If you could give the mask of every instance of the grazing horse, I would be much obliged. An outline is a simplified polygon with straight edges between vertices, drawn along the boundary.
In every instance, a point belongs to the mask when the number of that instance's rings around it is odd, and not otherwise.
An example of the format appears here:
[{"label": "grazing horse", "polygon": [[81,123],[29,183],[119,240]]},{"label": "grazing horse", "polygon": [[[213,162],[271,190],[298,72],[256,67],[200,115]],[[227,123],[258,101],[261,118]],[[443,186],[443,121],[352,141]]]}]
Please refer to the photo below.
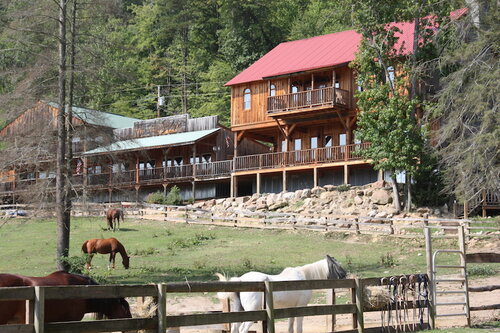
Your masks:
[{"label": "grazing horse", "polygon": [[106,215],[108,226],[108,230],[120,230],[120,217],[123,223],[124,221],[124,214],[122,209],[116,208],[114,209],[108,209],[106,213]]},{"label": "grazing horse", "polygon": [[[246,273],[240,277],[232,277],[230,281],[256,282],[265,281],[313,280],[316,279],[344,279],[346,276],[346,272],[335,259],[327,255],[326,258],[316,262],[302,266],[285,268],[279,275],[269,275],[259,272],[250,272]],[[232,300],[236,311],[251,311],[263,309],[263,301],[262,292],[253,292],[227,293],[218,293],[219,298]],[[312,290],[299,290],[295,291],[287,291],[273,292],[274,307],[278,308],[299,307],[307,305],[311,298],[312,294]],[[247,333],[253,322],[245,322],[243,323],[233,323],[231,333]],[[302,333],[302,327],[303,317],[297,317],[296,332]],[[288,332],[293,333],[294,317],[288,319]],[[220,281],[227,281],[227,278],[221,274],[217,273]]]},{"label": "grazing horse", "polygon": [[[54,300],[47,300],[45,304],[45,322],[80,321],[86,313],[95,313],[98,318],[107,318],[111,319],[126,318],[132,318],[128,302],[123,298],[112,298],[110,299],[76,299]],[[10,274],[0,274],[0,287],[39,286],[89,285],[98,285],[98,283],[88,276],[68,273],[64,271],[58,271],[44,277],[32,277]],[[7,324],[24,324],[26,312],[24,299],[19,301],[0,301],[0,325]]]},{"label": "grazing horse", "polygon": [[110,254],[108,269],[110,268],[110,265],[114,270],[115,266],[115,259],[116,253],[120,253],[122,259],[122,263],[125,269],[129,269],[129,256],[128,256],[124,246],[115,238],[110,238],[106,239],[91,239],[84,242],[82,246],[82,251],[88,255],[86,266],[87,269],[90,269],[91,263],[92,258],[95,253],[104,254]]}]

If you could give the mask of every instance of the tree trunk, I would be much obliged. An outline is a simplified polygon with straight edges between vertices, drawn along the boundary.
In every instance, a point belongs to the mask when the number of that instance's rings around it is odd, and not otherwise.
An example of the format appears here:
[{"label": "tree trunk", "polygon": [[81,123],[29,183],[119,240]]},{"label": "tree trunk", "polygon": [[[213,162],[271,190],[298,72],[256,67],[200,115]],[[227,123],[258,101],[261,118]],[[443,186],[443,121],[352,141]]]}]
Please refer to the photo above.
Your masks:
[{"label": "tree trunk", "polygon": [[396,171],[394,170],[393,169],[391,175],[392,183],[393,195],[394,207],[398,212],[398,214],[401,210],[401,206],[399,193],[398,184],[397,186]]},{"label": "tree trunk", "polygon": [[69,227],[71,216],[71,206],[72,200],[71,196],[72,182],[72,173],[73,173],[71,165],[73,158],[73,126],[72,122],[73,116],[72,110],[74,91],[74,81],[75,59],[75,50],[76,26],[77,0],[73,0],[71,11],[70,41],[70,55],[69,53],[70,68],[68,90],[68,110],[66,120],[67,141],[66,162],[66,171],[67,175],[65,187],[65,220],[68,221],[68,225]]},{"label": "tree trunk", "polygon": [[405,176],[406,194],[405,212],[410,212],[411,210],[412,201],[411,192],[411,177],[406,171]]},{"label": "tree trunk", "polygon": [[57,150],[56,173],[56,204],[57,226],[57,246],[56,253],[57,267],[59,270],[68,268],[61,258],[67,257],[69,248],[69,240],[70,222],[66,212],[66,201],[65,197],[66,191],[66,165],[65,161],[66,143],[66,124],[65,120],[66,94],[66,6],[66,0],[59,0],[59,71],[58,90],[59,110],[57,116]]}]

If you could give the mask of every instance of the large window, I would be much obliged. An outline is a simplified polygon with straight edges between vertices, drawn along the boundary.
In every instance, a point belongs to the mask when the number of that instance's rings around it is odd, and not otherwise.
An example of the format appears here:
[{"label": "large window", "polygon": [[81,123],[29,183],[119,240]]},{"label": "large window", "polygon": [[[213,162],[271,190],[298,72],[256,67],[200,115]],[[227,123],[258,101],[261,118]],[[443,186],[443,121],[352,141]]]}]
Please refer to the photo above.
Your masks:
[{"label": "large window", "polygon": [[247,87],[244,91],[244,109],[247,110],[251,109],[251,90],[248,88]]}]

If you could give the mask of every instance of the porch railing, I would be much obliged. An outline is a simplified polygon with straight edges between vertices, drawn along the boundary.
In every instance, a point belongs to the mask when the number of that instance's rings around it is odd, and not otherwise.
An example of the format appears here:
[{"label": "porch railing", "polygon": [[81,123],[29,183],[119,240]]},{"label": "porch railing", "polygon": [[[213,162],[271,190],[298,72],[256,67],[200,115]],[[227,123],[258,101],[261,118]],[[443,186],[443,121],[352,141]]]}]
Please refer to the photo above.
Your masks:
[{"label": "porch railing", "polygon": [[230,176],[233,166],[233,160],[224,160],[226,161],[221,161],[206,163],[196,164],[196,177],[201,178],[219,177],[224,176]]},{"label": "porch railing", "polygon": [[304,108],[311,108],[319,106],[333,105],[337,105],[345,107],[350,107],[350,92],[347,90],[331,87],[310,90],[294,93],[276,96],[269,96],[267,104],[267,113],[272,114]]},{"label": "porch railing", "polygon": [[320,148],[285,152],[279,152],[264,154],[242,156],[236,157],[234,161],[235,165],[234,171],[241,171],[261,169],[277,168],[291,166],[296,166],[321,163],[326,163],[362,159],[356,152],[368,147],[370,143],[354,144],[341,146],[325,147]]}]

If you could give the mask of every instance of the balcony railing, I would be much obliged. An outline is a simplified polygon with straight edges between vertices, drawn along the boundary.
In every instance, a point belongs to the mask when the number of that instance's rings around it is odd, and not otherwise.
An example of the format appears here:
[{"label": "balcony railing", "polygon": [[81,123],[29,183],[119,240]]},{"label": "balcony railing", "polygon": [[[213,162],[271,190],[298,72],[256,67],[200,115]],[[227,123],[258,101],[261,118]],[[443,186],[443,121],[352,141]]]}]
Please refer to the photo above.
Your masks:
[{"label": "balcony railing", "polygon": [[[76,187],[86,185],[92,187],[138,185],[160,183],[167,181],[174,181],[200,179],[213,179],[230,176],[231,172],[297,166],[355,160],[361,159],[356,152],[367,147],[369,143],[347,145],[294,151],[242,156],[237,157],[233,160],[229,160],[191,165],[172,166],[139,170],[129,170],[110,173],[88,174],[86,178],[83,174],[73,175],[72,184]],[[55,187],[55,178],[37,179],[19,179],[14,182],[0,182],[0,192],[11,192],[15,190],[27,190],[31,185],[42,183],[48,187]]]},{"label": "balcony railing", "polygon": [[276,96],[269,96],[267,104],[267,114],[275,114],[283,112],[305,109],[324,106],[335,106],[350,107],[350,91],[332,87],[327,87],[325,88],[315,89],[306,91],[282,95]]},{"label": "balcony railing", "polygon": [[359,144],[354,144],[341,146],[327,147],[286,152],[280,152],[264,154],[241,156],[235,158],[235,171],[240,171],[275,168],[313,164],[328,163],[361,159],[356,152],[369,146],[369,143],[361,143]]}]

